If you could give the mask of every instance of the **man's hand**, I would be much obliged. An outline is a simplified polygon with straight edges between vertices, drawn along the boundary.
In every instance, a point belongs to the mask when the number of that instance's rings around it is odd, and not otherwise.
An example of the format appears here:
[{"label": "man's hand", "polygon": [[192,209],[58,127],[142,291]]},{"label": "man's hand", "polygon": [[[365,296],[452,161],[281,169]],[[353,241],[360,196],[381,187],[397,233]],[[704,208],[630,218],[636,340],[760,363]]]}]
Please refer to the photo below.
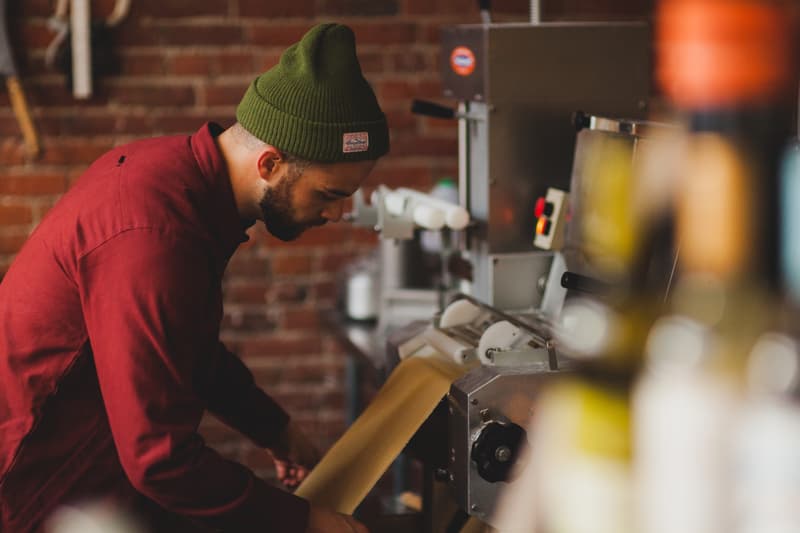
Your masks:
[{"label": "man's hand", "polygon": [[287,488],[295,488],[303,481],[313,466],[320,460],[320,455],[316,448],[298,426],[290,421],[286,428],[280,437],[277,445],[271,449],[276,468],[277,477]]},{"label": "man's hand", "polygon": [[368,528],[350,516],[342,514],[312,505],[310,508],[308,525],[306,533],[369,533]]}]

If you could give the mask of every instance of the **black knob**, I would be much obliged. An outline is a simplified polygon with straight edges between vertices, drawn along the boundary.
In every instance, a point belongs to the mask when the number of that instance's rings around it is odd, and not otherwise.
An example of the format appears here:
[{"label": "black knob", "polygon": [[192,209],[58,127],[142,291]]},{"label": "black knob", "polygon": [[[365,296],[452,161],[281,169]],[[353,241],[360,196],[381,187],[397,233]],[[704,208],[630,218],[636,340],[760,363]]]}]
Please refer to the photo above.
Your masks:
[{"label": "black knob", "polygon": [[608,284],[600,280],[599,280],[572,272],[567,271],[562,274],[561,281],[561,286],[566,289],[593,294],[606,294],[609,290]]},{"label": "black knob", "polygon": [[572,119],[573,125],[577,131],[587,128],[591,125],[591,116],[582,111],[577,111],[573,113]]},{"label": "black knob", "polygon": [[526,431],[518,425],[513,423],[489,422],[481,431],[478,437],[473,444],[471,452],[471,458],[476,464],[479,476],[492,483],[508,480],[512,467],[515,463],[526,437]]}]

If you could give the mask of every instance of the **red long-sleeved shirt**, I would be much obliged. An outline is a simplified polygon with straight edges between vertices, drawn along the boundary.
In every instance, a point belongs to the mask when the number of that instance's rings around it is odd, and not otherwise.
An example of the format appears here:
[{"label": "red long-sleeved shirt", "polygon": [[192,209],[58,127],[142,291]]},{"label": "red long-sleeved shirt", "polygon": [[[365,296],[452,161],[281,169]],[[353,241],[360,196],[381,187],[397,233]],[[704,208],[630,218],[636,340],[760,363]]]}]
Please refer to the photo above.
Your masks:
[{"label": "red long-sleeved shirt", "polygon": [[142,141],[114,149],[96,161],[49,213],[23,247],[0,285],[0,532],[36,531],[57,505],[97,498],[114,501],[148,522],[152,529],[176,530],[178,520],[227,531],[305,531],[309,504],[303,500],[264,483],[243,466],[226,460],[205,445],[196,428],[206,408],[262,446],[268,447],[288,421],[286,414],[256,386],[248,369],[217,340],[222,313],[221,276],[234,249],[247,238],[237,210],[224,161],[214,139],[220,127],[208,123],[195,134]]}]

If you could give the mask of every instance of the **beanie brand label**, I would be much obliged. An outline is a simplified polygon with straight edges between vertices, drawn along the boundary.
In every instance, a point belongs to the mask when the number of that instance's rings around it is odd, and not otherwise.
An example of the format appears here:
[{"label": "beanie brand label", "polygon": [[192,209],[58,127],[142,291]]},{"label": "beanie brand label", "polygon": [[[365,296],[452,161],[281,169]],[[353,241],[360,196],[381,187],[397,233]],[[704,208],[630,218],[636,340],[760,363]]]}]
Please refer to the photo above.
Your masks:
[{"label": "beanie brand label", "polygon": [[343,134],[343,153],[366,152],[369,147],[369,139],[368,132],[353,132]]}]

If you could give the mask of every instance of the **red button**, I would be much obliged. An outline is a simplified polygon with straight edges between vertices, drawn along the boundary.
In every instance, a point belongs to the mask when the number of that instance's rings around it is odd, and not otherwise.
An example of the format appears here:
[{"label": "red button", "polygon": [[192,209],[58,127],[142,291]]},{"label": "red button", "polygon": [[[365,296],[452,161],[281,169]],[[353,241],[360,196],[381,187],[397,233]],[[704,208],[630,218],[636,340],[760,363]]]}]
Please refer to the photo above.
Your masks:
[{"label": "red button", "polygon": [[553,214],[554,208],[554,204],[551,202],[547,202],[545,197],[539,197],[536,202],[535,206],[534,215],[538,218],[544,215],[549,217]]},{"label": "red button", "polygon": [[534,214],[537,219],[542,216],[543,213],[545,208],[546,202],[546,201],[545,197],[539,197],[536,202],[535,207]]}]

